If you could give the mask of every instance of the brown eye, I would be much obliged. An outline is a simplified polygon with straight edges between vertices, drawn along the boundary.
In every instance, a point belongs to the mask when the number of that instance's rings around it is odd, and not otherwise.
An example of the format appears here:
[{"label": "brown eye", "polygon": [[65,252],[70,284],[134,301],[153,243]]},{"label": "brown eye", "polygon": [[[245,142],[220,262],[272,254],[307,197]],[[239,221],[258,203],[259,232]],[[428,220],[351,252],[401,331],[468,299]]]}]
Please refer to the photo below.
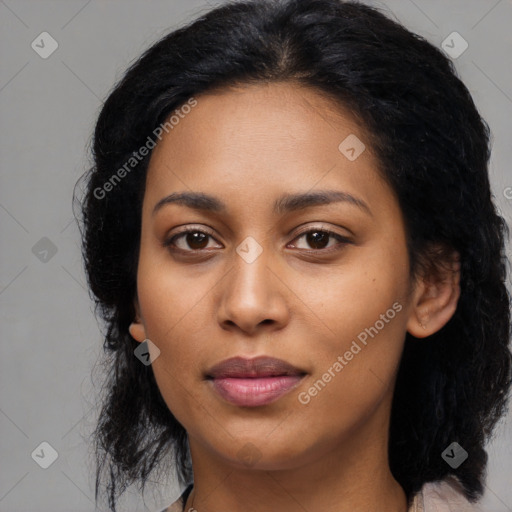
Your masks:
[{"label": "brown eye", "polygon": [[[307,247],[300,247],[300,245],[294,245],[299,249],[318,251],[325,251],[326,252],[332,248],[340,248],[349,243],[351,243],[350,240],[332,231],[321,229],[312,229],[299,235],[295,240],[303,239],[306,243]],[[330,243],[331,241],[335,242],[338,241],[338,243]]]},{"label": "brown eye", "polygon": [[208,239],[209,235],[207,235],[201,232],[190,232],[185,234],[185,241],[191,249],[197,250],[206,247],[208,243]]},{"label": "brown eye", "polygon": [[314,249],[322,249],[327,246],[329,242],[330,234],[326,232],[316,231],[312,231],[306,234],[306,240],[309,245]]},{"label": "brown eye", "polygon": [[188,252],[201,251],[208,247],[209,241],[214,239],[211,234],[198,229],[189,229],[173,236],[166,240],[163,245],[172,249],[170,250],[176,250],[184,252]]}]

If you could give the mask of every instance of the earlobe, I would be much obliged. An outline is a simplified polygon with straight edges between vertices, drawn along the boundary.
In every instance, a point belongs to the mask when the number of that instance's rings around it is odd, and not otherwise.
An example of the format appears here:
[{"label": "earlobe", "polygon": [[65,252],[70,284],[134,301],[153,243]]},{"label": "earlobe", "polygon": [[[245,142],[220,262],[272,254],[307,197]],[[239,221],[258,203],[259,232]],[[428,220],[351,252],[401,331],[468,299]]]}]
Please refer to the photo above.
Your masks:
[{"label": "earlobe", "polygon": [[128,330],[130,334],[135,340],[139,342],[143,342],[147,338],[144,325],[141,318],[140,309],[137,299],[134,303],[136,313],[135,315],[135,319],[130,325]]},{"label": "earlobe", "polygon": [[141,342],[145,340],[147,338],[145,333],[145,329],[142,323],[140,322],[135,322],[135,321],[130,324],[129,329],[128,329],[130,334],[136,341]]},{"label": "earlobe", "polygon": [[410,316],[407,325],[407,331],[413,336],[419,338],[425,338],[440,330],[452,317],[456,310],[460,294],[460,259],[458,253],[454,252],[451,261],[443,266],[439,265],[434,273],[419,278],[414,294],[414,299]]}]

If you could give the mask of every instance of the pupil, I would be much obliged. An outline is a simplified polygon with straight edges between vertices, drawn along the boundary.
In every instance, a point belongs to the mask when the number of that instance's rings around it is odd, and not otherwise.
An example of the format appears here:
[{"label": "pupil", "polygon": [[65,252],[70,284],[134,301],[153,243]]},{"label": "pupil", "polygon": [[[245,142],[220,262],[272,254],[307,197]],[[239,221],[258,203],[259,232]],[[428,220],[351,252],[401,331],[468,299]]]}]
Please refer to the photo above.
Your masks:
[{"label": "pupil", "polygon": [[324,232],[312,232],[307,234],[307,241],[309,245],[316,249],[323,248],[328,244],[329,234]]},{"label": "pupil", "polygon": [[188,240],[186,240],[189,246],[193,249],[199,249],[204,248],[207,244],[207,235],[203,233],[198,232],[194,232],[192,233],[188,233],[186,239]]}]

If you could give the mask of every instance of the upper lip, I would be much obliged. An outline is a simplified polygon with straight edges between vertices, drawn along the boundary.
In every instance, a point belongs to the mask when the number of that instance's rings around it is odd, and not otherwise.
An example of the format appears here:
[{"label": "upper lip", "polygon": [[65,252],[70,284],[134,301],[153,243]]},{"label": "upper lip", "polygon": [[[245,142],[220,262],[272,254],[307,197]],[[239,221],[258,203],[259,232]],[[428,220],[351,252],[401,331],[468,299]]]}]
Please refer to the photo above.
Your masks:
[{"label": "upper lip", "polygon": [[242,357],[234,357],[223,361],[213,366],[207,373],[207,378],[253,378],[277,376],[302,375],[306,373],[283,360],[265,356],[249,359]]}]

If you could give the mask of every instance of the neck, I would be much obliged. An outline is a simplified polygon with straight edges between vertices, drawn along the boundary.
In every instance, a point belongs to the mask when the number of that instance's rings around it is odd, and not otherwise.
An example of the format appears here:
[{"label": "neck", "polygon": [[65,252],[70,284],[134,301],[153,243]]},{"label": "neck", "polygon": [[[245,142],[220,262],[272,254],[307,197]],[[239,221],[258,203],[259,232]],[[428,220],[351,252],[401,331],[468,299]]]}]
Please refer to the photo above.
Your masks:
[{"label": "neck", "polygon": [[230,463],[192,438],[189,439],[194,475],[194,487],[186,503],[184,511],[209,512],[219,512],[227,510],[231,512],[274,510],[282,512],[310,511],[335,512],[407,512],[406,494],[390,472],[388,461],[388,440],[389,410],[384,403],[380,409],[363,425],[358,425],[347,437],[336,444],[331,440],[326,441],[322,447],[314,446],[314,454],[305,455],[304,462],[285,469],[251,469]]}]

